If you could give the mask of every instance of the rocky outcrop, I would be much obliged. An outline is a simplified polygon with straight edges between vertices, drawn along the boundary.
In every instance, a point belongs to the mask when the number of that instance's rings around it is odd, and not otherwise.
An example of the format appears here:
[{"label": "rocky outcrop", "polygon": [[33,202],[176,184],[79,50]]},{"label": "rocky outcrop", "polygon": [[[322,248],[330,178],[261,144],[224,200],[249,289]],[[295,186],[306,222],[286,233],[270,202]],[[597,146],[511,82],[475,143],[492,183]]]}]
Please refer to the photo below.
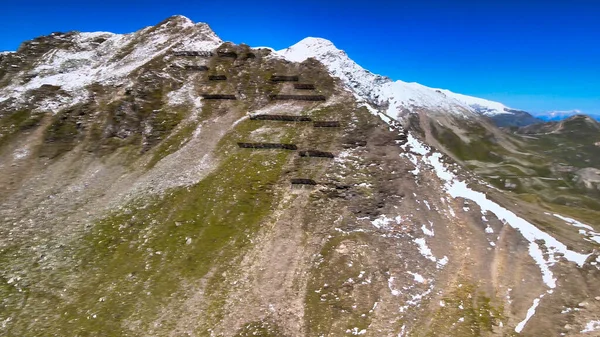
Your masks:
[{"label": "rocky outcrop", "polygon": [[600,190],[600,169],[594,168],[584,168],[576,171],[576,179],[577,183],[583,186],[587,189],[596,190]]}]

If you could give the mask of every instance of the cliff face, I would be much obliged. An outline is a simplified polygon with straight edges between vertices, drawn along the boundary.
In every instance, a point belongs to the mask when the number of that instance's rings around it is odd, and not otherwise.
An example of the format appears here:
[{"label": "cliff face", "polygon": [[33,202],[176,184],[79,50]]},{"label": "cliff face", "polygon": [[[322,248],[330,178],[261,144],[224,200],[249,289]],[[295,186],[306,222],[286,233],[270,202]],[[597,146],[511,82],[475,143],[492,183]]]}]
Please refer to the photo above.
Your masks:
[{"label": "cliff face", "polygon": [[132,34],[90,33],[55,34],[24,43],[17,52],[0,56],[0,330],[8,336],[444,336],[576,335],[592,323],[600,302],[595,211],[581,211],[580,222],[570,218],[581,209],[537,202],[526,203],[522,196],[492,188],[475,175],[439,130],[450,127],[466,141],[470,127],[502,132],[455,99],[450,110],[417,105],[390,119],[390,106],[360,95],[322,61],[311,58],[296,63],[275,52],[222,42],[205,24],[194,24],[182,17],[175,17]]}]

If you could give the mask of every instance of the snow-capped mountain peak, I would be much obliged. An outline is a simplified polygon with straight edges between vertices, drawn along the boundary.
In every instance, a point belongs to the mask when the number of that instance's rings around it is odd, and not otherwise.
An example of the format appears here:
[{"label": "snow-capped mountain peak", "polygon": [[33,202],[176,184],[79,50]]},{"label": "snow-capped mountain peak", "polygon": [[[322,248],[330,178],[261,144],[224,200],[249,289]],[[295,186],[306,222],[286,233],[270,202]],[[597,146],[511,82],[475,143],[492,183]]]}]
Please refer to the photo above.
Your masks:
[{"label": "snow-capped mountain peak", "polygon": [[535,116],[544,120],[553,121],[557,121],[561,120],[577,115],[584,114],[584,112],[578,109],[574,109],[572,110],[560,110],[537,113],[536,112]]},{"label": "snow-capped mountain peak", "polygon": [[292,61],[301,62],[308,58],[313,57],[316,55],[320,55],[331,54],[336,55],[341,54],[345,55],[345,52],[336,48],[334,44],[330,41],[326,39],[313,37],[307,37],[296,44],[284,50],[286,54],[286,58]]},{"label": "snow-capped mountain peak", "polygon": [[293,62],[301,62],[309,58],[315,58],[326,66],[332,75],[339,78],[350,88],[361,97],[370,101],[375,102],[379,101],[379,93],[374,89],[392,81],[388,78],[374,74],[363,68],[347,56],[345,52],[337,48],[331,41],[320,38],[309,37],[288,48],[277,52],[277,54]]},{"label": "snow-capped mountain peak", "polygon": [[[26,92],[48,85],[59,87],[70,95],[63,108],[87,99],[89,93],[86,87],[94,83],[111,84],[124,84],[129,76],[141,67],[157,57],[175,51],[193,50],[198,51],[212,51],[224,42],[204,23],[195,23],[183,16],[173,16],[154,26],[150,26],[131,34],[118,34],[106,32],[93,32],[89,33],[73,32],[64,34],[56,33],[26,43],[18,50],[26,52],[28,48],[35,50],[41,47],[49,49],[37,59],[33,68],[20,68],[16,62],[13,67],[15,74],[5,87],[0,90],[0,102],[15,98],[17,103],[26,100]],[[61,44],[61,48],[55,48],[57,44]]]},{"label": "snow-capped mountain peak", "polygon": [[484,99],[455,93],[448,90],[427,87],[417,83],[410,83],[402,81],[393,81],[386,77],[375,74],[363,68],[351,59],[344,51],[337,48],[331,41],[320,38],[309,37],[288,48],[276,52],[277,55],[294,62],[301,62],[309,58],[313,58],[324,64],[333,76],[340,78],[357,96],[375,105],[387,105],[389,109],[385,112],[392,117],[397,117],[405,110],[413,111],[417,108],[426,108],[436,111],[448,111],[461,114],[470,113],[477,113],[491,116],[506,113],[510,113],[508,108],[502,104]]},{"label": "snow-capped mountain peak", "polygon": [[180,25],[184,27],[190,27],[196,25],[192,20],[182,15],[175,15],[166,19],[163,23],[172,23],[176,25]]}]

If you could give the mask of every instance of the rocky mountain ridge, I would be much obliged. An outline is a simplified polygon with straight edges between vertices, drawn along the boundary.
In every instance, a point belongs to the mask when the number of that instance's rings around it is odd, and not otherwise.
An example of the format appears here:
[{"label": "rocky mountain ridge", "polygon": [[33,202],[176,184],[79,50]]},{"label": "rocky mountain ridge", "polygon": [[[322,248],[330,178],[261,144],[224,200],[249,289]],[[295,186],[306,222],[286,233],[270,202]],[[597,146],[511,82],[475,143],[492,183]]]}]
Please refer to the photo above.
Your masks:
[{"label": "rocky mountain ridge", "polygon": [[526,112],[512,109],[500,103],[475,97],[454,93],[445,89],[430,88],[417,83],[409,83],[401,81],[393,81],[388,78],[371,73],[352,61],[344,51],[340,50],[327,40],[318,38],[307,38],[290,47],[276,53],[292,61],[300,62],[310,57],[315,58],[325,64],[333,75],[342,79],[347,86],[363,99],[378,106],[387,106],[387,114],[395,119],[407,111],[412,111],[416,108],[425,107],[432,110],[468,115],[472,113],[480,114],[499,122],[501,126],[515,125],[519,126],[542,121],[536,119]]},{"label": "rocky mountain ridge", "polygon": [[[71,96],[69,102],[73,105],[87,98],[84,88],[94,83],[110,85],[124,85],[124,79],[138,68],[156,57],[169,51],[184,50],[212,50],[219,46],[222,42],[206,24],[193,24],[188,18],[176,16],[164,21],[153,27],[148,27],[134,33],[123,35],[103,32],[87,33],[72,32],[64,34],[56,33],[24,43],[17,52],[4,55],[1,61],[3,65],[1,102],[12,101],[16,104],[24,103],[25,92],[45,86],[59,86]],[[37,61],[32,67],[22,67],[21,64],[33,59]],[[51,107],[56,110],[67,106]],[[45,109],[43,105],[37,109]]]}]

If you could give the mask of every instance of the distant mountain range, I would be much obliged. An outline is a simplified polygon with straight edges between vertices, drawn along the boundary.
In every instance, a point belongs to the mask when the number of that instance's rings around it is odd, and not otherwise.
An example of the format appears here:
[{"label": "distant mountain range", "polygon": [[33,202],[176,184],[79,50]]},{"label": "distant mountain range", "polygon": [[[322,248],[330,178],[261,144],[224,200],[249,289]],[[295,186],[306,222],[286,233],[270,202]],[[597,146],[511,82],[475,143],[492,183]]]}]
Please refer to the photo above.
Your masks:
[{"label": "distant mountain range", "polygon": [[557,111],[551,111],[539,113],[533,113],[532,115],[539,119],[546,121],[560,121],[575,115],[588,115],[596,120],[600,120],[600,114],[587,114],[583,111],[576,109],[571,110]]}]

